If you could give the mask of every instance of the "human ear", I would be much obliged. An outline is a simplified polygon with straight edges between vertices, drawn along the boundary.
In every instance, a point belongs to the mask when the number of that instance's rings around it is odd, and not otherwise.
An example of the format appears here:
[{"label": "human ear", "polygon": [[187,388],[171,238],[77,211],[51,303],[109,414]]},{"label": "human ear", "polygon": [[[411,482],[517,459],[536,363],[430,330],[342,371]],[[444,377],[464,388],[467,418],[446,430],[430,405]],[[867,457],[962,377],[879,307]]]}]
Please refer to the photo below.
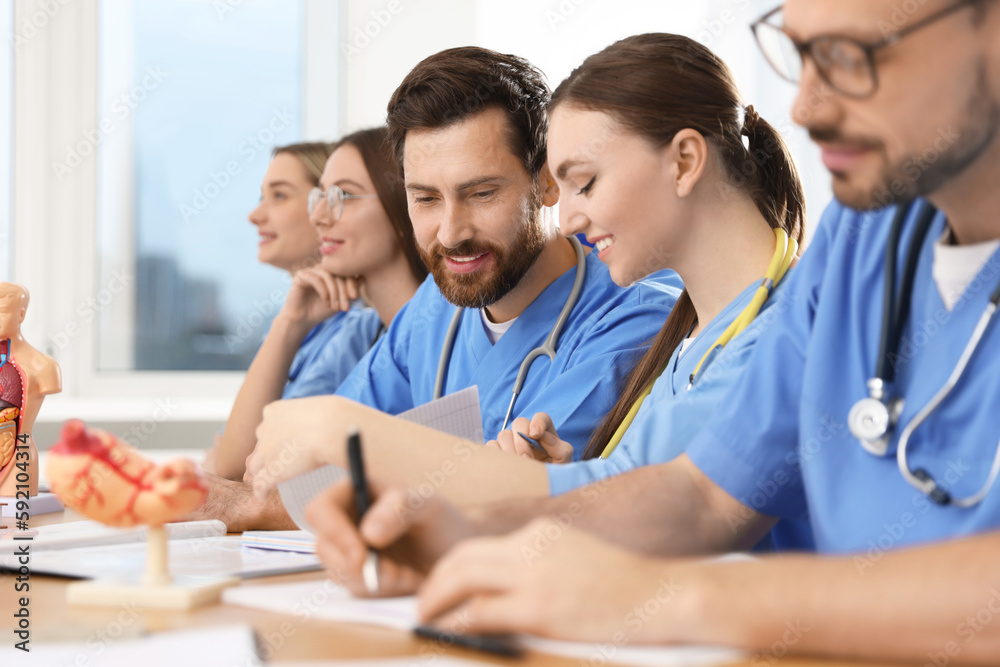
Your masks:
[{"label": "human ear", "polygon": [[539,173],[537,181],[542,194],[542,202],[543,206],[550,207],[554,206],[559,201],[560,193],[559,189],[552,175],[546,162],[542,167]]},{"label": "human ear", "polygon": [[665,153],[668,157],[672,180],[678,197],[682,198],[689,196],[702,176],[706,168],[709,152],[708,143],[701,133],[692,129],[683,129],[677,133],[669,146],[665,149]]}]

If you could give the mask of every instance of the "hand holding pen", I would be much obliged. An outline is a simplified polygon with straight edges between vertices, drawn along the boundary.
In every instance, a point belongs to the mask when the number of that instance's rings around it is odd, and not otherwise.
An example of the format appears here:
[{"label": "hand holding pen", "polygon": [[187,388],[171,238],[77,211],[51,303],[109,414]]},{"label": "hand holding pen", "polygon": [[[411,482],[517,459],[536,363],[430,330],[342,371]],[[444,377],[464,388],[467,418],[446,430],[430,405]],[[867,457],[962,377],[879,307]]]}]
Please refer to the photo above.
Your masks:
[{"label": "hand holding pen", "polygon": [[550,417],[545,413],[536,413],[529,422],[527,418],[519,417],[513,421],[510,430],[502,431],[495,440],[488,442],[485,446],[547,463],[565,463],[573,460],[573,445],[560,439]]},{"label": "hand holding pen", "polygon": [[[368,506],[361,520],[357,517],[365,503],[357,500],[351,474],[319,494],[307,507],[305,515],[317,538],[317,553],[330,576],[360,597],[371,597],[374,593],[366,584],[366,564],[372,560],[371,549],[377,551],[377,596],[394,596],[413,594],[436,561],[460,540],[478,534],[476,528],[460,510],[437,494],[422,495],[416,490],[381,486],[371,468],[366,472],[360,469],[358,478],[366,481]],[[367,583],[374,583],[369,573]]]}]

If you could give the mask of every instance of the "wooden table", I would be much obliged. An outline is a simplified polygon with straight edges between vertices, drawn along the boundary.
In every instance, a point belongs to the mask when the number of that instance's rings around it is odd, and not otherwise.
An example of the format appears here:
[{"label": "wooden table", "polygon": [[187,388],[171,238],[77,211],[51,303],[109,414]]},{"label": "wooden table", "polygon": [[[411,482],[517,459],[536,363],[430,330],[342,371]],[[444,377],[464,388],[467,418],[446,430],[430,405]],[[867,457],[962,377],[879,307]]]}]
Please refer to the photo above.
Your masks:
[{"label": "wooden table", "polygon": [[[104,636],[110,639],[137,636],[143,633],[237,623],[251,624],[262,642],[262,656],[276,661],[351,658],[376,658],[443,655],[502,664],[567,666],[580,667],[588,662],[531,652],[522,660],[506,660],[475,652],[416,639],[406,632],[381,628],[298,617],[221,604],[215,604],[187,612],[152,610],[129,612],[122,608],[70,607],[65,602],[66,585],[72,580],[33,574],[30,581],[31,639],[33,646],[58,640],[99,643]],[[16,604],[13,576],[4,572],[0,577],[0,633],[5,648],[13,644],[14,613]],[[775,663],[752,658],[738,664],[756,667],[772,664],[788,667],[828,667],[844,665],[844,661],[832,661],[784,658]],[[326,576],[319,572],[252,579],[246,585],[322,581]],[[31,523],[37,526],[79,519],[71,512],[39,516]],[[860,667],[877,667],[874,663],[853,663]]]}]

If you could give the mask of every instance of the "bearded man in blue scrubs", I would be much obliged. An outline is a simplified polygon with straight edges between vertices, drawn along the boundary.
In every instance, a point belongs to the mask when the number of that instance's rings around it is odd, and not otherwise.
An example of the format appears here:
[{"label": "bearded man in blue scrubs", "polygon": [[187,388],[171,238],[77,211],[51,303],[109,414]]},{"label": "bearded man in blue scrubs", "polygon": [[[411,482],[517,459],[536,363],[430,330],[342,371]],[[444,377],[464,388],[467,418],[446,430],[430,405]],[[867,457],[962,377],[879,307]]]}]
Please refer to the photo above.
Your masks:
[{"label": "bearded man in blue scrubs", "polygon": [[[342,452],[346,445],[336,429],[367,419],[356,410],[364,405],[394,415],[433,400],[439,366],[445,350],[443,396],[471,386],[478,387],[484,437],[495,438],[508,418],[546,412],[563,437],[583,444],[616,401],[625,377],[659,330],[683,288],[677,274],[665,270],[625,288],[617,286],[596,254],[585,250],[579,267],[576,245],[560,233],[549,208],[559,200],[559,191],[546,165],[547,106],[551,96],[543,74],[524,59],[477,47],[445,50],[422,61],[408,74],[389,102],[387,124],[402,168],[417,245],[431,275],[397,314],[384,337],[360,361],[333,397],[312,397],[268,405],[257,437],[265,439],[277,429],[281,441],[294,441],[299,452],[311,441]],[[288,518],[275,494],[254,501],[245,485],[215,480],[206,507],[190,518],[222,518],[231,530],[288,527]],[[512,393],[525,357],[554,337],[554,358],[542,355],[531,362],[512,407]],[[582,267],[582,281],[575,304],[560,328],[555,329]],[[453,342],[447,343],[455,310],[461,309]],[[293,464],[306,471],[311,465],[304,455]],[[637,276],[650,273],[637,266]]]},{"label": "bearded man in blue scrubs", "polygon": [[[613,405],[626,373],[658,331],[681,289],[680,279],[672,272],[664,272],[624,290],[613,283],[605,265],[591,252],[583,260],[583,283],[579,298],[558,335],[554,359],[538,358],[532,362],[520,394],[509,411],[514,384],[525,357],[549,338],[577,279],[577,253],[571,241],[561,235],[548,208],[558,201],[559,191],[546,165],[547,105],[551,95],[541,72],[520,58],[473,47],[445,50],[422,61],[407,75],[388,104],[387,126],[402,168],[416,242],[431,275],[397,316],[387,334],[342,384],[337,394],[394,415],[432,400],[440,363],[446,364],[442,395],[477,385],[486,440],[493,438],[503,429],[505,418],[546,412],[571,442],[584,442]],[[448,331],[457,308],[462,310],[453,343],[448,344]],[[337,412],[339,403],[322,403],[321,410]]]},{"label": "bearded man in blue scrubs", "polygon": [[[513,631],[612,644],[694,642],[732,645],[755,651],[753,664],[771,664],[789,652],[903,660],[922,664],[995,663],[1000,645],[1000,489],[995,487],[1000,430],[1000,325],[990,317],[1000,294],[1000,13],[996,0],[790,0],[753,26],[762,50],[779,73],[800,84],[793,114],[821,148],[836,195],[798,269],[781,289],[790,308],[760,337],[744,375],[715,419],[675,461],[633,471],[546,501],[500,503],[464,515],[438,496],[405,513],[406,491],[384,487],[372,470],[379,497],[358,530],[352,526],[349,484],[334,487],[310,507],[325,561],[353,590],[363,592],[359,568],[369,543],[382,551],[382,595],[420,589],[421,616],[463,631]],[[751,546],[782,517],[810,520],[820,558],[813,555],[777,555],[750,562],[706,563],[669,557],[724,552]],[[528,523],[509,536],[467,540],[443,555],[461,539],[506,531]],[[878,427],[886,415],[891,423],[883,438]]]}]

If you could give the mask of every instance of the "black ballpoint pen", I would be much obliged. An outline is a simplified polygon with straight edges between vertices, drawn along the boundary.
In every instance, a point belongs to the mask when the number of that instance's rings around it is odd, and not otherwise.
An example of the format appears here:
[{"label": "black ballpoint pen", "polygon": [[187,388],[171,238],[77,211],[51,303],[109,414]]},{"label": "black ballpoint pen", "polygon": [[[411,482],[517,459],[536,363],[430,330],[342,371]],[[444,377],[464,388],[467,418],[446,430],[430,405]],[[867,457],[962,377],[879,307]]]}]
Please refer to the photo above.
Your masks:
[{"label": "black ballpoint pen", "polygon": [[455,633],[439,629],[432,626],[422,625],[414,629],[414,634],[420,637],[441,642],[448,645],[454,645],[490,653],[506,657],[518,658],[523,656],[523,650],[510,637]]},{"label": "black ballpoint pen", "polygon": [[[347,444],[349,467],[354,493],[355,504],[358,516],[357,520],[359,524],[371,505],[371,498],[364,469],[359,431],[356,427],[352,427],[349,432]],[[363,577],[366,589],[370,593],[377,593],[379,588],[378,573],[378,556],[376,551],[369,547],[369,552],[363,567]]]}]

